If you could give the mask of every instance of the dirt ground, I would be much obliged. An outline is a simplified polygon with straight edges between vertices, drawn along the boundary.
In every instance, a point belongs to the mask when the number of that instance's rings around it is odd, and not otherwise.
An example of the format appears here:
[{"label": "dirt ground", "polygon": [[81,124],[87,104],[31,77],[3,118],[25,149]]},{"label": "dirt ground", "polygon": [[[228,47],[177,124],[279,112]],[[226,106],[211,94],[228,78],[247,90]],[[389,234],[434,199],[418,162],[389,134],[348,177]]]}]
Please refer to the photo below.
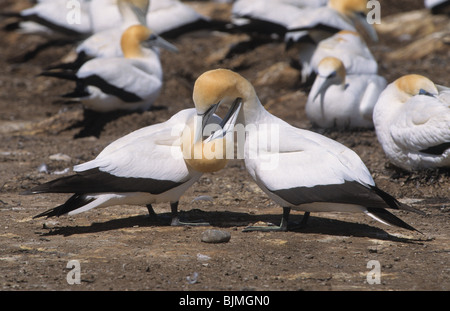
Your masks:
[{"label": "dirt ground", "polygon": [[[118,115],[106,122],[97,136],[82,127],[82,108],[58,97],[74,88],[72,83],[37,75],[48,65],[60,62],[74,47],[75,43],[43,49],[25,61],[19,61],[27,52],[46,42],[46,38],[1,30],[0,75],[0,290],[130,290],[233,291],[237,290],[276,291],[311,290],[327,291],[346,290],[407,290],[450,291],[450,204],[449,199],[450,175],[448,170],[430,170],[414,173],[400,171],[388,163],[373,131],[325,131],[312,128],[303,111],[308,91],[299,87],[297,69],[290,67],[290,58],[281,42],[269,43],[228,59],[223,58],[231,43],[243,37],[205,30],[170,39],[181,51],[177,54],[163,51],[161,55],[164,71],[164,90],[151,111]],[[169,204],[154,205],[162,222],[150,221],[145,207],[119,206],[94,210],[73,216],[50,219],[31,219],[34,215],[64,202],[70,195],[52,194],[25,196],[18,194],[33,186],[70,173],[72,166],[92,159],[110,142],[136,129],[164,121],[179,110],[192,107],[192,86],[197,76],[207,70],[220,67],[236,70],[253,82],[261,100],[269,111],[295,126],[320,132],[343,143],[357,152],[370,170],[378,186],[399,199],[425,212],[426,216],[403,212],[395,214],[424,234],[383,225],[361,214],[326,213],[312,214],[308,226],[298,231],[279,233],[241,232],[244,227],[259,221],[279,223],[282,209],[265,195],[249,177],[241,160],[233,160],[220,172],[205,175],[181,198],[182,219],[203,219],[212,225],[207,227],[169,227]],[[428,25],[414,28],[414,23],[404,23],[393,31],[379,30],[380,42],[369,44],[380,65],[380,73],[390,82],[401,75],[413,72],[429,76],[435,83],[449,85],[450,47],[435,43],[423,44],[416,50],[411,44],[439,31],[449,21],[448,17],[419,18]],[[422,9],[420,0],[396,1],[381,1],[381,28],[399,20],[396,14]],[[213,228],[229,232],[232,237],[228,243],[212,244],[201,242],[201,232]],[[215,17],[228,18],[229,5],[216,5],[213,9],[205,2],[189,3],[199,10]],[[80,263],[81,284],[69,284],[67,277],[74,269],[67,263],[75,259]],[[372,259],[380,264],[380,284],[369,284],[366,277],[373,267],[368,264]],[[15,10],[29,6],[28,0],[5,0],[0,5],[0,10]],[[300,221],[303,213],[292,211],[292,221]],[[1,26],[10,23],[13,19],[1,19]]]}]

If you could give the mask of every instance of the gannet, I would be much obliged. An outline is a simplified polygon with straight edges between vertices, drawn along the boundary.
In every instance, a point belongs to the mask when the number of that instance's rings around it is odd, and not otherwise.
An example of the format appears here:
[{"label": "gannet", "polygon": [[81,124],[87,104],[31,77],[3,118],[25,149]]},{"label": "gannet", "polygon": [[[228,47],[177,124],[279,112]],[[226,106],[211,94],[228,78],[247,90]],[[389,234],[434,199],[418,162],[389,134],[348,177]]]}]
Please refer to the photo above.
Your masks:
[{"label": "gannet", "polygon": [[[214,114],[217,106],[198,105],[197,110],[193,108],[180,111],[164,122],[139,129],[111,143],[94,159],[74,167],[75,174],[57,179],[37,186],[22,194],[55,193],[75,193],[63,204],[39,214],[34,218],[77,214],[94,208],[125,204],[132,205],[146,205],[150,214],[154,214],[152,203],[170,202],[172,217],[171,225],[196,224],[180,222],[178,216],[178,203],[183,193],[205,173],[218,171],[225,167],[227,161],[226,152],[228,147],[226,141],[227,131],[231,130],[239,111],[239,106],[222,120]],[[210,133],[214,133],[215,137],[206,138]],[[197,112],[202,109],[202,113]]]},{"label": "gannet", "polygon": [[343,30],[330,37],[319,42],[316,48],[311,49],[300,49],[298,59],[301,65],[302,81],[306,81],[309,77],[317,72],[318,65],[321,60],[326,57],[331,56],[338,58],[342,61],[348,74],[377,74],[378,70],[378,65],[376,60],[365,42],[357,32],[347,30]]},{"label": "gannet", "polygon": [[[142,25],[133,25],[124,32],[121,39],[121,46],[123,53],[123,57],[111,57],[95,58],[83,64],[76,73],[63,71],[49,71],[42,73],[42,75],[74,80],[78,83],[75,92],[65,96],[79,98],[86,109],[99,112],[107,112],[117,110],[148,110],[161,92],[163,73],[159,57],[159,52],[156,46],[161,46],[172,51],[177,51],[176,47],[154,34],[146,27]],[[143,45],[150,47],[143,49]]]},{"label": "gannet", "polygon": [[285,39],[287,42],[291,41],[296,42],[301,40],[306,41],[305,37],[316,44],[341,30],[357,31],[357,26],[362,28],[374,42],[378,40],[378,36],[372,24],[367,21],[366,16],[368,9],[366,0],[329,0],[327,6],[304,10],[303,14],[293,22],[289,23]]},{"label": "gannet", "polygon": [[248,172],[263,191],[272,199],[283,207],[283,215],[280,226],[266,227],[250,227],[245,230],[287,231],[288,227],[288,218],[291,208],[306,212],[305,217],[311,212],[362,212],[385,224],[394,225],[411,230],[416,230],[389,212],[387,208],[394,209],[416,210],[400,202],[387,193],[377,187],[369,171],[360,158],[354,151],[335,141],[319,134],[294,127],[271,114],[261,104],[251,83],[240,75],[224,68],[205,72],[196,81],[194,87],[194,105],[205,106],[224,101],[240,100],[242,107],[235,123],[245,125],[245,164]]},{"label": "gannet", "polygon": [[374,108],[373,117],[377,137],[389,161],[395,165],[405,170],[410,171],[429,168],[450,167],[450,88],[434,84],[431,80],[423,76],[415,74],[409,74],[399,78],[387,86],[380,96]]},{"label": "gannet", "polygon": [[373,119],[372,121],[373,108],[380,94],[385,88],[387,83],[384,77],[374,74],[346,74],[346,69],[341,60],[335,57],[325,57],[319,64],[316,78],[309,93],[306,105],[306,115],[313,125],[323,128],[339,128],[343,129],[360,128],[373,128]]},{"label": "gannet", "polygon": [[295,23],[297,19],[302,18],[304,13],[304,9],[310,9],[325,6],[328,1],[280,0],[239,0],[233,3],[231,20],[234,26],[244,31],[252,31],[268,33],[276,33],[283,36],[290,24]]}]

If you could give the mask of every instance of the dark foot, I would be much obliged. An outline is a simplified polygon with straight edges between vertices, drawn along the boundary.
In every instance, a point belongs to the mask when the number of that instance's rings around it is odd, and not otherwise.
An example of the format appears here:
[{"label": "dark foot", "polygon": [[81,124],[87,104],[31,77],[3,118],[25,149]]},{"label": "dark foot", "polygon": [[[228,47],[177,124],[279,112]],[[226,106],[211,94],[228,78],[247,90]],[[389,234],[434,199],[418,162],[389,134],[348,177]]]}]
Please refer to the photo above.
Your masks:
[{"label": "dark foot", "polygon": [[210,224],[205,222],[183,222],[179,220],[178,213],[178,202],[174,202],[176,203],[171,203],[171,211],[172,215],[171,226],[210,226]]},{"label": "dark foot", "polygon": [[172,218],[170,226],[210,226],[210,224],[206,222],[183,222],[179,220],[178,216],[176,216]]},{"label": "dark foot", "polygon": [[280,225],[278,226],[249,226],[243,229],[243,232],[259,231],[262,232],[284,232],[288,231],[288,221],[290,212],[290,208],[283,208],[283,214]]},{"label": "dark foot", "polygon": [[310,214],[310,212],[305,212],[301,222],[299,223],[288,223],[289,216],[290,212],[290,208],[283,208],[283,215],[281,221],[280,226],[249,226],[243,229],[243,232],[259,231],[262,232],[286,232],[292,230],[297,230],[305,227],[309,218]]}]

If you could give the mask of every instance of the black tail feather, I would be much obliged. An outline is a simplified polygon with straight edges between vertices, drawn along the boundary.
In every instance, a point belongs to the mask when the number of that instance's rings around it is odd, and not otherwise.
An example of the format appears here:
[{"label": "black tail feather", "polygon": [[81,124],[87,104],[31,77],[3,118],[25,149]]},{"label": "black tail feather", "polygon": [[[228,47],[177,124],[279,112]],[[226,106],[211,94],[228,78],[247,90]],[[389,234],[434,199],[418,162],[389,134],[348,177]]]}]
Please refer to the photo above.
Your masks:
[{"label": "black tail feather", "polygon": [[33,217],[33,219],[42,217],[46,217],[48,218],[56,216],[58,217],[65,214],[69,213],[69,212],[77,209],[95,200],[94,198],[88,199],[83,195],[77,194],[75,194],[72,196],[63,204],[54,208],[48,210],[44,212]]},{"label": "black tail feather", "polygon": [[77,75],[76,77],[76,72],[68,70],[64,70],[66,71],[44,71],[39,74],[39,76],[55,77],[56,78],[69,80],[73,81],[77,81],[78,79]]},{"label": "black tail feather", "polygon": [[77,57],[74,61],[66,63],[62,63],[49,66],[45,69],[46,71],[58,69],[67,70],[77,71],[85,62],[89,60],[89,57],[83,52],[77,53]]},{"label": "black tail feather", "polygon": [[375,208],[367,208],[367,211],[371,214],[383,221],[391,225],[397,226],[408,230],[415,231],[421,233],[420,231],[414,228],[402,220],[385,209]]},{"label": "black tail feather", "polygon": [[406,204],[400,202],[389,194],[387,193],[375,186],[372,186],[371,189],[375,191],[388,205],[390,208],[404,210],[412,212],[414,212],[421,215],[425,215],[425,213]]}]

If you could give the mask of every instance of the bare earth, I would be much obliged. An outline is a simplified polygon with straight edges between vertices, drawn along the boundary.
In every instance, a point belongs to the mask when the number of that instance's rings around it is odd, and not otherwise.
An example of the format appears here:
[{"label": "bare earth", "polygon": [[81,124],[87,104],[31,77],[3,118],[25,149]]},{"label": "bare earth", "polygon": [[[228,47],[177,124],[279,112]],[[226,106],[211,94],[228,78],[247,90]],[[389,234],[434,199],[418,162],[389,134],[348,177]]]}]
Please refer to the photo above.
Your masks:
[{"label": "bare earth", "polygon": [[[403,212],[395,214],[424,234],[415,233],[381,224],[363,215],[332,213],[313,214],[307,227],[299,231],[282,233],[242,233],[244,226],[260,221],[278,224],[282,210],[261,191],[247,174],[242,160],[233,160],[220,172],[203,176],[181,199],[182,218],[209,221],[210,227],[169,227],[169,204],[155,205],[161,222],[150,221],[145,207],[119,206],[89,211],[75,216],[50,219],[31,219],[37,214],[64,202],[69,195],[49,194],[22,197],[19,193],[33,186],[70,173],[72,166],[92,159],[110,142],[136,129],[164,121],[179,110],[192,107],[192,87],[196,77],[207,70],[220,67],[236,70],[253,82],[261,100],[269,111],[296,126],[316,131],[305,117],[304,109],[307,93],[297,82],[298,70],[290,67],[290,56],[286,54],[282,42],[273,42],[223,61],[223,56],[229,45],[243,37],[208,31],[197,31],[169,40],[178,46],[180,53],[174,54],[163,51],[161,55],[165,74],[164,89],[152,111],[118,115],[106,122],[98,137],[78,125],[83,119],[81,106],[61,100],[59,96],[73,89],[73,83],[37,76],[47,65],[59,62],[73,49],[74,43],[42,50],[26,62],[17,62],[17,58],[48,40],[40,36],[20,34],[1,30],[2,44],[0,51],[0,290],[150,290],[225,291],[246,290],[269,291],[314,290],[326,291],[345,290],[412,290],[445,291],[450,290],[450,205],[449,201],[450,175],[448,170],[436,170],[414,173],[401,172],[388,163],[373,131],[342,132],[338,131],[319,131],[353,149],[361,156],[381,189],[425,212],[426,216]],[[443,16],[419,19],[393,29],[405,32],[379,31],[380,41],[370,45],[380,65],[380,73],[390,82],[401,75],[415,72],[428,76],[436,83],[448,85],[450,53],[448,33],[446,44],[422,43],[419,48],[410,45],[448,25],[449,19]],[[393,1],[382,1],[381,27],[395,22],[394,14],[421,9],[421,1]],[[228,243],[212,244],[201,242],[202,231],[213,228],[228,231],[232,236]],[[202,2],[195,2],[195,8],[213,16],[228,18],[229,6],[221,5],[214,9]],[[81,284],[68,284],[67,275],[74,271],[66,267],[72,259],[80,263]],[[380,264],[381,284],[368,284],[367,279],[372,259]],[[0,10],[15,10],[28,6],[28,0],[8,1],[0,3]],[[292,221],[301,221],[302,213],[293,211]],[[47,172],[39,172],[40,164],[46,164]],[[9,18],[1,21],[1,27],[14,20]],[[418,28],[411,27],[420,22],[427,24]],[[421,16],[429,16],[424,10]]]}]

